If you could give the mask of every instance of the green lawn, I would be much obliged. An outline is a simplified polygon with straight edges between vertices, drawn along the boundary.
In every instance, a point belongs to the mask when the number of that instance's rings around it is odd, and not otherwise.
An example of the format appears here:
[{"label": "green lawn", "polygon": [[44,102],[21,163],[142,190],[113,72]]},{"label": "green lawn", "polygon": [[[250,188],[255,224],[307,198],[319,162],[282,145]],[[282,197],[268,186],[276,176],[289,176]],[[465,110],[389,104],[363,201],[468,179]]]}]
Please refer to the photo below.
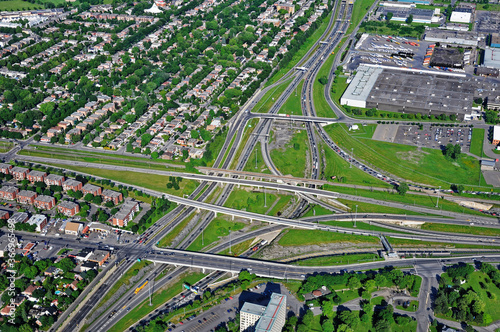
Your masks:
[{"label": "green lawn", "polygon": [[350,131],[350,135],[357,138],[364,138],[371,139],[377,127],[377,124],[372,124],[362,125],[361,123],[357,125],[359,129],[357,130]]},{"label": "green lawn", "polygon": [[500,11],[500,4],[479,4],[478,2],[476,9],[477,10],[498,11]]},{"label": "green lawn", "polygon": [[297,177],[305,177],[306,160],[306,156],[309,152],[309,143],[306,131],[299,131],[294,135],[289,143],[285,147],[285,149],[281,150],[274,149],[270,151],[270,156],[276,167],[283,175],[291,175]]},{"label": "green lawn", "polygon": [[400,305],[396,306],[396,308],[402,310],[410,312],[416,312],[418,309],[419,305],[419,301],[412,300],[414,301],[411,301],[407,308],[404,308],[404,307]]},{"label": "green lawn", "polygon": [[147,315],[182,291],[182,287],[183,283],[194,284],[206,276],[202,273],[185,273],[174,283],[161,289],[153,294],[152,299],[152,306],[149,306],[149,299],[145,300],[138,306],[134,308],[123,317],[118,323],[111,327],[108,331],[115,332],[124,331],[133,324],[137,322],[143,317]]},{"label": "green lawn", "polygon": [[288,79],[283,82],[267,91],[264,95],[259,101],[253,108],[253,113],[268,113],[272,106],[284,92],[288,86],[292,81],[292,79]]},{"label": "green lawn", "polygon": [[219,238],[224,237],[229,235],[229,228],[233,232],[241,229],[246,225],[241,222],[228,221],[228,216],[219,216],[213,219],[204,231],[196,239],[187,249],[191,251],[201,251],[205,247],[209,245],[214,242],[219,240]]},{"label": "green lawn", "polygon": [[[234,245],[233,245],[231,249],[232,255],[237,256],[239,256],[250,248],[250,246],[254,240],[254,238],[242,242]],[[224,250],[219,254],[225,255],[229,255],[229,248]]]},{"label": "green lawn", "polygon": [[18,0],[12,0],[10,1],[0,1],[0,11],[17,11],[35,9],[43,9],[44,7],[40,5],[30,3],[30,2]]},{"label": "green lawn", "polygon": [[133,276],[137,275],[138,271],[144,268],[152,263],[151,261],[144,260],[140,262],[135,262],[126,273],[122,275],[119,279],[110,289],[104,296],[94,310],[100,307],[108,301],[118,290],[123,284],[129,286],[130,280]]},{"label": "green lawn", "polygon": [[388,240],[393,247],[423,247],[442,248],[446,249],[447,248],[454,248],[485,249],[500,249],[500,246],[475,245],[464,244],[450,243],[437,242],[429,241],[422,241],[407,239],[395,238],[390,236],[386,236]]},{"label": "green lawn", "polygon": [[280,109],[278,113],[281,114],[298,115],[302,115],[301,100],[301,94],[304,81],[301,81],[297,87],[296,86],[295,92],[292,93],[287,100]]},{"label": "green lawn", "polygon": [[315,245],[340,242],[363,243],[372,243],[377,244],[380,242],[378,238],[371,236],[353,235],[314,230],[305,230],[291,229],[284,231],[285,233],[278,242],[279,245],[284,246],[294,246]]},{"label": "green lawn", "polygon": [[390,185],[370,175],[355,167],[350,168],[351,164],[342,158],[334,151],[323,142],[320,145],[320,154],[325,156],[326,164],[324,167],[324,175],[326,180],[344,183],[381,187],[389,187]]},{"label": "green lawn", "polygon": [[500,229],[496,228],[492,228],[471,226],[454,225],[450,224],[432,223],[424,223],[421,228],[426,230],[446,232],[460,233],[477,235],[490,236],[500,236]]},{"label": "green lawn", "polygon": [[256,213],[262,214],[266,214],[266,213],[274,202],[279,198],[282,198],[286,195],[279,195],[268,191],[265,195],[264,192],[256,191],[249,191],[242,189],[235,188],[231,193],[225,203],[224,206],[239,210],[243,210]]},{"label": "green lawn", "polygon": [[187,225],[196,215],[197,214],[196,212],[192,212],[188,217],[183,219],[181,222],[162,238],[159,242],[158,247],[170,247],[173,241]]},{"label": "green lawn", "polygon": [[[358,218],[357,222],[356,223],[356,227],[357,229],[374,231],[377,232],[385,232],[398,233],[405,234],[405,232],[392,230],[380,226],[374,225],[369,224],[365,222],[364,222]],[[354,228],[354,222],[353,220],[351,221],[334,221],[320,222],[323,224],[339,227],[350,228]],[[354,220],[354,215],[353,218]]]},{"label": "green lawn", "polygon": [[261,173],[267,174],[271,174],[271,172],[268,168],[263,159],[262,154],[261,145],[262,144],[258,143],[253,150],[243,170],[243,171]]},{"label": "green lawn", "polygon": [[329,73],[333,64],[334,56],[328,56],[324,63],[321,67],[316,78],[313,83],[313,101],[317,117],[336,118],[336,114],[329,105],[324,95],[325,86],[319,82],[319,78],[324,78],[328,79]]},{"label": "green lawn", "polygon": [[290,61],[285,67],[281,68],[267,81],[265,86],[269,86],[277,81],[282,77],[298,63],[307,52],[322,35],[326,29],[330,20],[332,13],[330,12],[329,14],[323,21],[319,28],[310,36],[306,40],[301,46],[300,48],[294,55]]},{"label": "green lawn", "polygon": [[169,177],[167,176],[152,174],[135,172],[111,170],[67,165],[60,165],[59,167],[89,174],[109,179],[143,187],[154,190],[179,196],[186,194],[191,194],[198,184],[195,180],[183,179],[179,184],[179,191],[172,188],[168,189],[166,186],[169,181]]},{"label": "green lawn", "polygon": [[291,195],[282,195],[281,194],[280,199],[278,202],[271,210],[268,214],[268,215],[277,216],[282,213],[285,208],[292,199],[294,197]]},{"label": "green lawn", "polygon": [[334,80],[333,81],[331,89],[331,96],[333,101],[338,105],[340,105],[340,100],[343,94],[347,88],[349,84],[347,82],[347,77],[336,76]]},{"label": "green lawn", "polygon": [[364,213],[373,213],[396,214],[419,215],[423,215],[422,213],[401,209],[378,205],[374,204],[348,200],[344,199],[338,199],[338,201],[346,205],[351,208],[350,212],[354,213],[356,210],[356,205],[358,206],[357,211],[359,216]]},{"label": "green lawn", "polygon": [[69,252],[73,250],[74,249],[68,248],[64,248],[58,251],[60,252],[57,253],[58,257],[60,255],[62,255]]},{"label": "green lawn", "polygon": [[366,14],[371,5],[373,4],[374,0],[359,0],[355,1],[353,6],[351,20],[350,25],[347,30],[345,34],[345,35],[349,35],[354,29],[361,21],[362,19]]},{"label": "green lawn", "polygon": [[326,266],[335,265],[352,264],[366,262],[378,261],[383,260],[376,254],[368,254],[351,254],[334,256],[320,257],[303,260],[298,261],[293,263],[294,265],[307,266]]},{"label": "green lawn", "polygon": [[334,141],[343,148],[348,151],[354,150],[354,156],[378,168],[386,171],[399,177],[421,183],[446,187],[453,183],[471,185],[477,185],[480,171],[479,163],[475,158],[462,154],[459,161],[451,161],[446,159],[440,150],[425,148],[419,149],[416,147],[399,144],[385,142],[375,141],[368,139],[358,138],[349,134],[344,124],[333,124],[324,127],[327,132]]},{"label": "green lawn", "polygon": [[[13,145],[12,143],[0,141],[0,153],[4,153],[12,149]],[[4,2],[0,2],[1,5]]]},{"label": "green lawn", "polygon": [[313,205],[307,212],[307,213],[302,216],[305,217],[310,217],[324,215],[328,215],[333,214],[333,212],[319,205]]},{"label": "green lawn", "polygon": [[[437,197],[433,195],[415,195],[407,194],[403,196],[391,191],[387,192],[383,191],[373,191],[365,189],[359,189],[329,185],[323,186],[325,190],[370,198],[376,199],[382,201],[391,201],[409,205],[413,205],[435,209]],[[467,209],[453,202],[442,199],[439,202],[439,209],[447,211],[462,213],[481,216],[488,216],[478,211]]]},{"label": "green lawn", "polygon": [[[492,280],[485,273],[478,271],[472,273],[469,277],[466,283],[462,284],[460,287],[466,290],[470,288],[479,295],[480,299],[485,303],[485,309],[484,313],[490,315],[494,322],[500,319],[500,289],[492,282],[487,282],[486,279]],[[442,278],[446,280],[448,284],[452,284],[449,277],[447,273],[443,273]],[[480,281],[485,286],[484,290],[480,285]],[[491,299],[487,293],[491,293]],[[453,320],[450,316],[446,318]]]},{"label": "green lawn", "polygon": [[483,145],[485,129],[479,128],[474,128],[472,134],[470,149],[470,152],[475,155],[479,157],[482,157],[483,153]]},{"label": "green lawn", "polygon": [[230,169],[232,169],[236,168],[236,166],[247,141],[253,131],[255,127],[258,123],[260,119],[256,118],[253,118],[248,121],[245,126],[244,131],[244,132],[239,143],[235,154],[234,154]]}]

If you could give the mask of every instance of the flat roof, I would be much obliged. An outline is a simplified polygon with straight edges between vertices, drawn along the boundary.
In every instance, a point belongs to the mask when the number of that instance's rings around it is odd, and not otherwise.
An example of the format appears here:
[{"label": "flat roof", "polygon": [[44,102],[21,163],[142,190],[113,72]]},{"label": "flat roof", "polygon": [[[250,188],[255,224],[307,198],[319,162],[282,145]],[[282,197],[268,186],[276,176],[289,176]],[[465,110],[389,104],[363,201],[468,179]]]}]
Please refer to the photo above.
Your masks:
[{"label": "flat roof", "polygon": [[485,49],[484,58],[484,65],[487,67],[500,68],[500,51],[499,49],[491,48],[487,48]]},{"label": "flat roof", "polygon": [[269,302],[264,313],[257,323],[255,327],[255,332],[259,332],[272,331],[273,329],[273,325],[275,324],[278,312],[284,305],[286,308],[286,295],[279,294],[275,293],[272,293],[270,302]]},{"label": "flat roof", "polygon": [[497,140],[500,141],[500,126],[494,126],[493,133],[493,140]]},{"label": "flat roof", "polygon": [[249,302],[245,302],[240,311],[240,312],[245,313],[261,316],[262,316],[266,308],[265,306],[254,304]]},{"label": "flat roof", "polygon": [[343,95],[342,98],[346,98],[351,100],[364,101],[368,100],[368,96],[374,85],[377,80],[378,76],[382,73],[383,69],[380,68],[370,67],[364,65],[360,65],[357,69],[357,73],[350,83]]}]

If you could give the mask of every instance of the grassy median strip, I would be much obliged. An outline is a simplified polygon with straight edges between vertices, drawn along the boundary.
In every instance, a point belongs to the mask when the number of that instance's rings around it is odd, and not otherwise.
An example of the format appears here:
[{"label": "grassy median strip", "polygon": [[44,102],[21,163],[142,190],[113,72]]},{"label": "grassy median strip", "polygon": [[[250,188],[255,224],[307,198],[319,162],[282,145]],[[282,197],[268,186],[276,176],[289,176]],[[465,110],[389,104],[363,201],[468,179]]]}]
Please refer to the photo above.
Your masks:
[{"label": "grassy median strip", "polygon": [[259,113],[268,113],[272,106],[284,92],[288,86],[292,81],[292,79],[288,79],[283,82],[267,91],[264,95],[254,107],[252,112]]},{"label": "grassy median strip", "polygon": [[229,230],[233,231],[231,232],[237,231],[245,227],[245,223],[226,220],[229,216],[219,216],[214,218],[205,229],[187,249],[187,250],[192,251],[200,251],[207,246],[217,241],[221,238],[229,235]]},{"label": "grassy median strip", "polygon": [[250,172],[262,173],[267,174],[271,174],[271,172],[266,165],[262,156],[262,150],[261,145],[262,144],[258,143],[253,150],[243,170],[243,171]]},{"label": "grassy median strip", "polygon": [[411,247],[412,249],[419,248],[431,248],[452,249],[499,249],[500,251],[500,246],[478,245],[465,244],[453,243],[440,242],[428,241],[422,241],[409,239],[395,238],[397,237],[387,236],[389,243],[394,247],[404,247],[406,248]]},{"label": "grassy median strip", "polygon": [[366,253],[362,254],[350,254],[330,256],[312,258],[298,261],[292,263],[293,265],[306,266],[325,266],[336,265],[353,264],[366,262],[379,261],[383,260],[379,255],[370,253]]},{"label": "grassy median strip", "polygon": [[290,175],[301,178],[305,176],[306,162],[306,156],[309,152],[309,143],[306,130],[295,133],[290,142],[282,149],[274,149],[270,151],[270,156],[276,167],[283,175]]},{"label": "grassy median strip", "polygon": [[[405,234],[411,234],[402,231],[398,231],[375,225],[372,225],[361,220],[357,220],[356,225],[356,229],[363,230],[367,230],[377,232],[385,232]],[[333,221],[321,222],[321,224],[329,225],[332,226],[348,228],[353,228],[354,230],[354,215],[352,221]]]},{"label": "grassy median strip", "polygon": [[197,212],[192,212],[189,216],[185,218],[176,226],[159,241],[158,247],[165,248],[165,247],[169,247],[171,246],[173,241],[187,225],[195,216]]},{"label": "grassy median strip", "polygon": [[277,194],[273,191],[274,192],[269,192],[269,190],[265,193],[261,191],[255,191],[251,188],[247,187],[242,189],[235,188],[231,193],[225,202],[224,206],[240,210],[262,214],[266,214],[266,213],[272,205],[277,199],[281,199],[285,195]]},{"label": "grassy median strip", "polygon": [[302,115],[301,102],[302,90],[304,81],[301,81],[294,91],[289,97],[287,100],[280,109],[278,113],[281,114],[298,115]]},{"label": "grassy median strip", "polygon": [[432,185],[440,185],[447,188],[452,183],[460,184],[477,185],[480,166],[476,158],[462,154],[458,160],[447,160],[440,150],[425,148],[420,149],[414,146],[370,140],[370,139],[357,138],[348,133],[346,126],[343,124],[334,124],[324,127],[327,132],[336,144],[340,145],[345,150],[350,151],[353,149],[355,158],[360,159],[374,166],[398,177],[421,183],[426,183]]},{"label": "grassy median strip", "polygon": [[229,248],[222,251],[218,254],[224,255],[227,255],[238,256],[242,254],[249,249],[251,245],[254,240],[254,238],[253,238],[240,243],[236,244],[231,247],[231,254],[229,254]]},{"label": "grassy median strip", "polygon": [[284,246],[295,246],[316,245],[341,242],[362,243],[379,243],[380,241],[377,237],[371,236],[355,235],[321,231],[319,230],[304,230],[293,229],[289,230],[285,230],[283,235],[278,242],[279,245]]},{"label": "grassy median strip", "polygon": [[[333,64],[334,58],[335,60],[335,55],[328,54],[326,60],[318,72],[316,78],[313,83],[313,102],[317,116],[320,117],[332,118],[336,118],[336,115],[326,100],[324,95],[325,85],[323,85],[327,82],[329,73]],[[323,84],[320,80],[325,80]]]},{"label": "grassy median strip", "polygon": [[433,231],[460,233],[476,235],[489,236],[500,236],[500,228],[493,228],[470,226],[435,223],[426,223],[421,226],[421,229]]},{"label": "grassy median strip", "polygon": [[350,209],[351,214],[356,212],[356,205],[357,207],[358,217],[362,217],[362,214],[367,213],[375,213],[392,214],[396,214],[405,215],[403,214],[412,215],[428,215],[430,214],[425,214],[408,210],[390,207],[367,203],[342,199],[338,199],[338,201],[348,206]]},{"label": "grassy median strip", "polygon": [[149,299],[144,300],[141,304],[134,308],[112,327],[107,331],[112,332],[119,332],[127,330],[132,324],[137,323],[140,319],[156,309],[182,291],[182,284],[185,282],[189,284],[194,284],[206,276],[202,273],[185,273],[177,278],[175,283],[169,285],[164,287],[158,291],[154,292],[152,299],[152,306],[149,306]]},{"label": "grassy median strip", "polygon": [[485,129],[479,128],[473,128],[470,147],[470,153],[471,153],[479,157],[483,157],[483,149],[484,137]]}]

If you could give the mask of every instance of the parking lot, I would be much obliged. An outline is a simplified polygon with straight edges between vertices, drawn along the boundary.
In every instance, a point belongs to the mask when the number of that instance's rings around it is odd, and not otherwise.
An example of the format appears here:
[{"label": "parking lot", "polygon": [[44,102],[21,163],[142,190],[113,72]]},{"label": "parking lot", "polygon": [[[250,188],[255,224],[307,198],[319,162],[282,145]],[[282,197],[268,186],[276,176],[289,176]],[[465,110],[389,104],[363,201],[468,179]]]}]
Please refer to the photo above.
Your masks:
[{"label": "parking lot", "polygon": [[[472,128],[468,127],[448,127],[434,126],[430,124],[423,124],[421,129],[419,125],[400,125],[395,128],[394,125],[378,125],[373,137],[375,139],[402,144],[411,145],[436,149],[440,149],[448,144],[458,144],[461,146],[462,152],[469,152],[471,138]],[[386,127],[391,127],[389,132]]]},{"label": "parking lot", "polygon": [[476,11],[476,19],[475,30],[479,32],[486,33],[494,33],[500,31],[500,12],[490,11]]}]

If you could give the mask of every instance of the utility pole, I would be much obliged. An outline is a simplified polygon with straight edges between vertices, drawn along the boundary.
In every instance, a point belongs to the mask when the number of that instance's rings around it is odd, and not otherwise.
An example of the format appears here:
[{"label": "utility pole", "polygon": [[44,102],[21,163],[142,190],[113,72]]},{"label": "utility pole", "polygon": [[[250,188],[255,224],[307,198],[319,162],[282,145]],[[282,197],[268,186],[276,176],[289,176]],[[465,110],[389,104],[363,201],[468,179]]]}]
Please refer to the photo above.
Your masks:
[{"label": "utility pole", "polygon": [[229,254],[232,254],[231,245],[231,229],[229,226]]},{"label": "utility pole", "polygon": [[351,154],[351,159],[350,168],[352,168],[353,158],[354,160],[353,152],[353,148],[351,148],[352,153]]},{"label": "utility pole", "polygon": [[263,191],[264,189],[264,193],[265,203],[264,207],[268,207],[267,206],[266,191],[264,187]]},{"label": "utility pole", "polygon": [[202,238],[202,246],[204,246],[204,230],[202,227],[202,234],[201,232]]},{"label": "utility pole", "polygon": [[437,198],[436,208],[438,208],[439,198],[439,194],[441,186],[439,186],[439,188]]},{"label": "utility pole", "polygon": [[354,224],[354,228],[358,227],[356,225],[357,217],[357,213],[358,205],[356,205],[355,217],[354,221],[355,219]]},{"label": "utility pole", "polygon": [[257,148],[255,151],[255,169],[257,169]]},{"label": "utility pole", "polygon": [[152,306],[152,298],[151,294],[152,296],[151,291],[151,283],[149,283],[149,301],[150,299],[149,304],[149,306]]}]

